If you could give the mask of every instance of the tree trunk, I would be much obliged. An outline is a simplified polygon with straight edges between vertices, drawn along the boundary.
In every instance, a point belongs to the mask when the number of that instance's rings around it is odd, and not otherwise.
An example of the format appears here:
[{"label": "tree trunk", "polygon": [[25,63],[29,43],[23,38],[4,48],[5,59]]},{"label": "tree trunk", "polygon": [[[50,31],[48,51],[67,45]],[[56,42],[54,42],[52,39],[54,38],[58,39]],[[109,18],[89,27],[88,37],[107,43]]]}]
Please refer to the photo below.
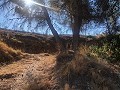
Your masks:
[{"label": "tree trunk", "polygon": [[79,38],[80,28],[82,24],[82,21],[78,21],[81,19],[75,19],[74,18],[75,22],[73,26],[73,44],[74,56],[74,60],[77,60],[79,56],[79,40],[80,36]]},{"label": "tree trunk", "polygon": [[52,34],[53,34],[58,46],[59,46],[60,51],[62,52],[66,51],[65,47],[63,42],[59,36],[52,23],[51,22],[47,9],[44,7],[42,7],[43,10],[46,17],[47,24],[48,24],[50,29],[51,29]]},{"label": "tree trunk", "polygon": [[78,50],[79,36],[79,29],[76,29],[76,31],[73,31],[73,50],[76,51]]},{"label": "tree trunk", "polygon": [[[82,0],[77,0],[79,1],[76,0],[75,4],[73,7],[74,10],[75,8],[73,16],[73,28],[72,26],[73,30],[72,28],[73,34],[73,49],[75,53],[76,55],[79,49],[79,37],[80,29],[82,25],[82,20],[83,16],[82,18],[83,15],[82,14]],[[75,5],[76,5],[81,6],[81,7],[75,7]]]},{"label": "tree trunk", "polygon": [[77,18],[73,26],[73,49],[75,53],[78,51],[79,47],[79,35],[81,24],[81,23]]}]

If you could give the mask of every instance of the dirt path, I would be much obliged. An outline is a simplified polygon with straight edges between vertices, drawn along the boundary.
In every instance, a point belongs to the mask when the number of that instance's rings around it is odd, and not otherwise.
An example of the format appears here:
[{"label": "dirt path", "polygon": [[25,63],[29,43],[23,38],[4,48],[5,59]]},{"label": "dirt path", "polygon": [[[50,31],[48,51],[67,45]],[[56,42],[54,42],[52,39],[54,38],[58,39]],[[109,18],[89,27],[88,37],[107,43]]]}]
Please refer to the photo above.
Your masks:
[{"label": "dirt path", "polygon": [[59,88],[58,79],[57,81],[56,73],[54,71],[54,67],[56,63],[55,58],[55,56],[54,55],[42,54],[30,54],[32,55],[26,54],[23,59],[17,62],[15,62],[6,66],[0,67],[0,90],[49,90],[47,89],[52,90],[58,90]]},{"label": "dirt path", "polygon": [[[86,60],[88,59],[84,57],[79,60],[75,60],[67,63],[62,64],[64,67],[64,65],[68,67],[66,68],[62,69],[68,73],[64,75],[64,72],[62,72],[64,76],[64,77],[61,78],[60,74],[58,71],[63,71],[60,69],[61,65],[60,67],[57,62],[56,64],[56,57],[57,56],[43,53],[41,54],[25,54],[22,60],[18,61],[8,65],[0,67],[0,90],[120,90],[120,74],[119,72],[120,68],[116,67],[116,68],[111,65],[109,66],[105,66],[104,64],[95,62],[90,60]],[[76,70],[78,70],[78,72],[77,74]],[[58,65],[59,66],[58,68],[56,66]],[[73,65],[74,67],[75,65],[75,70],[74,69]],[[71,89],[69,89],[69,85]],[[66,82],[67,80],[67,84]]]}]

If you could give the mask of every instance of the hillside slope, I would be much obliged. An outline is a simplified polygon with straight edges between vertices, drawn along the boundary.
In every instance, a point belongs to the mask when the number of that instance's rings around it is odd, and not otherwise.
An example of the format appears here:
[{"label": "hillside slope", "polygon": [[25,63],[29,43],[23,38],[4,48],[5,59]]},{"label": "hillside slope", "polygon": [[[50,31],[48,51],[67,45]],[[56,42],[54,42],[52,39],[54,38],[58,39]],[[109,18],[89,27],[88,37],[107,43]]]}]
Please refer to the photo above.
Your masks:
[{"label": "hillside slope", "polygon": [[13,48],[18,49],[22,51],[27,53],[36,54],[45,52],[50,53],[55,53],[57,50],[56,44],[54,39],[53,36],[49,35],[48,37],[45,35],[38,34],[25,32],[20,31],[6,30],[2,29],[1,31],[0,29],[0,41],[3,41],[4,42],[9,46]]},{"label": "hillside slope", "polygon": [[16,50],[14,50],[14,49],[10,47],[6,44],[0,41],[0,64],[7,63],[8,63],[19,60],[21,56],[22,53],[20,51]]},{"label": "hillside slope", "polygon": [[[0,90],[120,90],[120,68],[119,64],[117,65],[108,63],[101,59],[97,61],[97,59],[89,55],[83,51],[81,49],[77,56],[76,60],[73,59],[73,55],[68,53],[69,54],[64,54],[64,53],[57,55],[57,47],[54,38],[50,36],[50,37],[47,38],[42,35],[28,33],[18,32],[14,32],[10,31],[0,30],[0,62],[4,63],[5,62],[11,62],[13,63],[8,63],[4,65],[4,64],[0,66]],[[69,50],[71,45],[71,37],[67,36],[62,36],[66,44],[66,48],[67,46]],[[87,40],[84,38],[80,38],[81,42],[85,42]],[[20,54],[16,49],[21,49],[19,50],[24,51]],[[21,58],[17,58],[21,55],[22,54]],[[83,47],[81,46],[82,49],[84,49]]]}]

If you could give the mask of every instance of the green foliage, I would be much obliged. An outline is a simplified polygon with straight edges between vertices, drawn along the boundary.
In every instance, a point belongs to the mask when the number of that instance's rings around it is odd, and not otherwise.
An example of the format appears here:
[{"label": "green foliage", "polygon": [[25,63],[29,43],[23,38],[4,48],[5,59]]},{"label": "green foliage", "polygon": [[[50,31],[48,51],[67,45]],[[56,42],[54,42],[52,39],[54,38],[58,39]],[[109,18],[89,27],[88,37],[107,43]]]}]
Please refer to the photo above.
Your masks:
[{"label": "green foliage", "polygon": [[91,53],[92,55],[98,57],[108,60],[110,62],[115,63],[120,61],[120,41],[119,43],[120,39],[120,35],[111,35],[107,36],[105,41],[104,41],[102,46],[93,45],[90,47]]},{"label": "green foliage", "polygon": [[107,38],[107,45],[108,47],[106,48],[109,48],[111,52],[111,54],[109,58],[111,62],[115,62],[120,61],[119,58],[120,60],[120,35],[109,35]]},{"label": "green foliage", "polygon": [[94,46],[94,45],[90,47],[91,51],[91,54],[96,57],[99,57],[105,59],[109,59],[107,58],[111,56],[111,52],[107,45],[108,44],[104,44],[104,45],[100,47],[98,46]]}]

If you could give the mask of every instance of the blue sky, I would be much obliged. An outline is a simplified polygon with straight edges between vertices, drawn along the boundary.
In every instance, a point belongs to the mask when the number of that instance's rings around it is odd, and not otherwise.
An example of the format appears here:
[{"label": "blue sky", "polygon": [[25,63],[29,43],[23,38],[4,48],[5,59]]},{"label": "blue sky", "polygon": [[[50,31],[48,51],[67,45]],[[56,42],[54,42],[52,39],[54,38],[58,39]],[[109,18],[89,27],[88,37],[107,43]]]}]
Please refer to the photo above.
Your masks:
[{"label": "blue sky", "polygon": [[[15,16],[12,16],[12,14],[7,18],[5,15],[4,11],[3,13],[0,13],[0,28],[4,28],[18,30],[22,31],[18,26],[17,28],[17,22],[16,21],[12,21],[12,22],[7,20],[10,18],[13,18]],[[88,24],[87,25],[88,29],[84,29],[87,30],[80,33],[86,35],[96,35],[101,33],[105,31],[106,27],[105,29],[105,25],[100,24],[102,25],[97,25],[94,23],[90,23]],[[56,23],[57,24],[53,26],[58,30],[59,34],[72,34],[72,31],[70,27],[63,25],[59,25],[61,24]],[[28,31],[31,32],[32,31],[33,32],[45,34],[47,29],[47,32],[49,32],[49,34],[52,34],[48,26],[47,27],[43,27],[42,29],[42,27],[38,30],[28,30],[27,26],[26,28],[25,26],[24,31]],[[55,22],[54,20],[53,23],[55,23]],[[15,23],[16,25],[16,26],[14,25]]]},{"label": "blue sky", "polygon": [[[32,32],[45,34],[47,32],[50,34],[52,34],[48,26],[47,27],[43,27],[39,28],[39,30],[30,29],[25,25],[23,29],[19,28],[18,22],[20,21],[18,20],[19,21],[15,21],[15,20],[11,22],[11,21],[7,19],[13,18],[17,17],[12,15],[15,13],[10,13],[7,18],[5,15],[6,15],[6,11],[1,11],[0,9],[1,14],[0,12],[0,28],[5,28],[9,29],[18,30],[23,31],[21,30]],[[87,35],[95,35],[100,34],[106,30],[105,25],[101,24],[98,25],[92,22],[88,23],[87,25],[84,25],[88,28],[82,28],[86,30],[82,30],[84,31],[80,33],[82,34]],[[64,25],[60,25],[58,22],[57,24],[55,20],[52,20],[54,24],[55,29],[57,30],[59,34],[72,34],[72,31],[70,27]]]}]

